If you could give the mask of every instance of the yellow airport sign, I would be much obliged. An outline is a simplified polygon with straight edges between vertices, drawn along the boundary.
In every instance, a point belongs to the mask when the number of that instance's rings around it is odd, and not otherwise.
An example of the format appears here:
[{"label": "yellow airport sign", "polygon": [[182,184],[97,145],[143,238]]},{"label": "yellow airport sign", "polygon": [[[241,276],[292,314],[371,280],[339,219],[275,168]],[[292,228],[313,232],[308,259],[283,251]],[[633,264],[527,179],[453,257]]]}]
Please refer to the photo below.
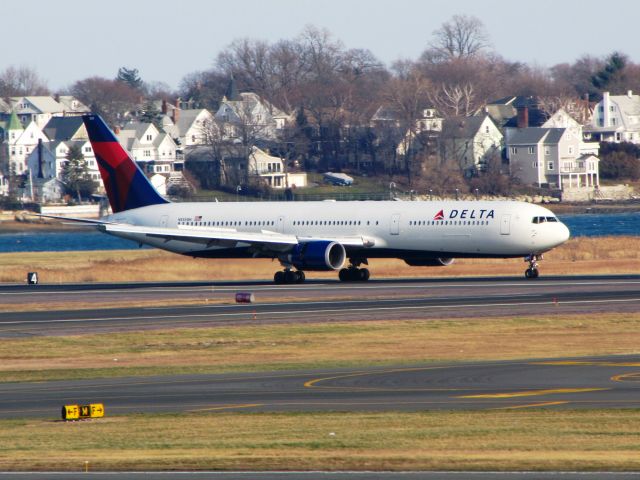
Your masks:
[{"label": "yellow airport sign", "polygon": [[64,405],[62,408],[62,419],[67,421],[94,418],[103,418],[105,412],[104,405],[100,403],[95,404],[77,405]]}]

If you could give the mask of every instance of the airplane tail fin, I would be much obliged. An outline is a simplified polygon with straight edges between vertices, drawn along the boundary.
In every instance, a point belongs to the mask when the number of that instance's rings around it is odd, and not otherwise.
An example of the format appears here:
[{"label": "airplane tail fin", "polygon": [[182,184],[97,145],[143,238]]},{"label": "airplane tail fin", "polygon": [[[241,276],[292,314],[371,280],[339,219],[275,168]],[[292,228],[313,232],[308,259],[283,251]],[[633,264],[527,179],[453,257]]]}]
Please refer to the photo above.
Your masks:
[{"label": "airplane tail fin", "polygon": [[83,115],[83,121],[88,134],[111,207],[114,213],[141,207],[158,204],[168,203],[154,188],[144,174],[119,143],[116,137],[99,115]]}]

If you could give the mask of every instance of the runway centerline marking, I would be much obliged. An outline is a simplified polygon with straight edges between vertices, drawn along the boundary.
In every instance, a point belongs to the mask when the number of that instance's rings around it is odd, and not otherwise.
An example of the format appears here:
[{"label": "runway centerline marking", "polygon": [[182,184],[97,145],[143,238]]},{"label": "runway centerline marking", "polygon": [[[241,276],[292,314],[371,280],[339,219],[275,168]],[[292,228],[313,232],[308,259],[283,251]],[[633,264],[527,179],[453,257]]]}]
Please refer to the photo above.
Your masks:
[{"label": "runway centerline marking", "polygon": [[[257,312],[259,316],[270,315],[298,315],[302,313],[309,314],[363,312],[397,310],[437,309],[454,308],[459,309],[464,308],[529,306],[558,305],[552,301],[542,301],[538,302],[525,302],[451,305],[427,305],[380,307],[364,308],[334,309],[312,310],[278,311]],[[32,320],[0,321],[0,325],[13,325],[36,324],[98,322],[144,320],[165,320],[198,318],[231,317],[248,316],[253,314],[249,311],[241,312],[209,313],[195,314],[115,317],[68,319]],[[563,301],[559,303],[563,305],[621,303],[640,302],[640,298],[631,298],[627,299],[583,300]]]},{"label": "runway centerline marking", "polygon": [[536,403],[523,405],[518,405],[503,407],[499,407],[491,410],[511,410],[518,409],[535,408],[552,406],[566,404],[571,403],[568,401],[553,401],[549,402]]},{"label": "runway centerline marking", "polygon": [[263,406],[263,404],[235,404],[213,407],[209,407],[187,410],[187,412],[196,413],[194,412],[217,411],[229,409],[244,408],[250,408]]},{"label": "runway centerline marking", "polygon": [[640,382],[640,372],[632,372],[634,373],[629,373],[612,376],[610,379],[613,381],[618,382]]},{"label": "runway centerline marking", "polygon": [[562,388],[560,389],[527,390],[523,391],[499,393],[478,394],[458,396],[455,398],[471,399],[475,398],[482,399],[517,398],[518,397],[537,396],[573,393],[582,393],[611,390],[608,388]]}]

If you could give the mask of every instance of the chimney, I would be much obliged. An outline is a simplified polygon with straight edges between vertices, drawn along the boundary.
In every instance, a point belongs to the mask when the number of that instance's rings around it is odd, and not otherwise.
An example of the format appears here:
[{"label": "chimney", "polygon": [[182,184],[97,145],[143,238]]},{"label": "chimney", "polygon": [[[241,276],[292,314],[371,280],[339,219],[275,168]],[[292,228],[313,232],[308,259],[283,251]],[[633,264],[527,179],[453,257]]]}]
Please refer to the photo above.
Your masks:
[{"label": "chimney", "polygon": [[172,118],[174,125],[177,125],[180,115],[180,110],[177,106],[173,111],[173,118]]},{"label": "chimney", "polygon": [[521,106],[517,107],[517,128],[525,128],[529,127],[529,115],[528,108],[525,104]]},{"label": "chimney", "polygon": [[166,99],[163,99],[162,101],[162,105],[161,110],[163,115],[166,115],[168,112],[168,108]]},{"label": "chimney", "polygon": [[38,169],[37,179],[42,179],[44,178],[43,171],[43,143],[41,138],[39,138],[38,141],[37,147]]}]

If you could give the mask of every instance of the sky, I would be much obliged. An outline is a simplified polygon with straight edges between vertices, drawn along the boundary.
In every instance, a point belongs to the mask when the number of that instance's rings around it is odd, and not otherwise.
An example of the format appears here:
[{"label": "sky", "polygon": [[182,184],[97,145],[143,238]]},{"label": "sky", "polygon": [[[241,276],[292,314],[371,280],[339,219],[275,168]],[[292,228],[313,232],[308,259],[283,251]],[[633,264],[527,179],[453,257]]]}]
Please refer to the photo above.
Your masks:
[{"label": "sky", "polygon": [[388,66],[397,59],[416,60],[432,38],[432,32],[457,13],[477,16],[486,27],[494,50],[508,60],[544,66],[573,61],[585,54],[605,56],[617,50],[627,54],[634,63],[640,61],[640,43],[636,40],[640,15],[640,2],[636,0],[619,0],[610,15],[602,1],[526,0],[242,0],[182,0],[171,2],[155,0],[110,0],[106,2],[87,0],[35,0],[28,2],[6,2],[2,9],[0,72],[11,65],[33,67],[54,91],[68,87],[76,81],[93,76],[114,78],[119,67],[137,68],[144,81],[165,83],[176,89],[185,75],[213,67],[218,54],[235,39],[250,38],[275,42],[281,39],[294,39],[308,24],[327,29],[348,48],[366,48]]}]

